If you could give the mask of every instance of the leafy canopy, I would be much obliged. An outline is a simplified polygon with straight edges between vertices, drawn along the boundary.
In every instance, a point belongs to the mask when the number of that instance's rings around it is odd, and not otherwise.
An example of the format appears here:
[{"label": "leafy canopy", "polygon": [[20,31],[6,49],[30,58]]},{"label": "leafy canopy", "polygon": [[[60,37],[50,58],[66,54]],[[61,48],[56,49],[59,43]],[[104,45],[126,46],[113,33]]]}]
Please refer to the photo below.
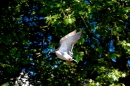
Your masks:
[{"label": "leafy canopy", "polygon": [[[100,85],[117,86],[124,85],[129,86],[129,81],[130,77],[129,73],[130,69],[130,11],[130,4],[129,0],[109,0],[105,1],[101,0],[43,0],[14,0],[12,1],[4,0],[0,2],[0,28],[0,42],[1,46],[0,51],[0,84],[3,85],[8,82],[13,85],[17,78],[21,72],[28,73],[29,77],[28,82],[33,85],[48,86],[58,86],[56,85],[65,86],[79,86],[85,84],[88,86],[102,86]],[[73,63],[71,69],[66,62],[59,59],[54,55],[48,55],[48,52],[59,46],[59,41],[61,37],[74,30],[82,30],[82,36],[78,43],[75,46],[73,51],[74,53],[74,57],[78,62],[78,64]]]}]

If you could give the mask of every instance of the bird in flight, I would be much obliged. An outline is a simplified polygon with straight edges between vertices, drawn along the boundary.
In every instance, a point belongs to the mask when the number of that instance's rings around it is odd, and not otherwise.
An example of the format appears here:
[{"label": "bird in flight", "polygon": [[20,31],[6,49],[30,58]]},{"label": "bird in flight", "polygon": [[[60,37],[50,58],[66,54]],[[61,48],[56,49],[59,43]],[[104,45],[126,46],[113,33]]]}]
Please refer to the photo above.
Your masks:
[{"label": "bird in flight", "polygon": [[73,52],[72,52],[74,44],[76,44],[79,39],[80,39],[82,32],[83,31],[80,31],[76,33],[76,30],[75,30],[71,32],[60,39],[60,47],[53,52],[57,55],[57,57],[63,60],[66,60],[71,67],[71,61],[73,61],[78,62],[74,59],[73,58]]}]

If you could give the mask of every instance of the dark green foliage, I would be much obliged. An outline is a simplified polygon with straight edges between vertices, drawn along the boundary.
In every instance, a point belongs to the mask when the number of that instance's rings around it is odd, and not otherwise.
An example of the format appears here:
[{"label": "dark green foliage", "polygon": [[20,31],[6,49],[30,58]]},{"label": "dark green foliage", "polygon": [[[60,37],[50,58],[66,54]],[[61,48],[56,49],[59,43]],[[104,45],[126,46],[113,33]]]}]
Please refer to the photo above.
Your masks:
[{"label": "dark green foliage", "polygon": [[[37,86],[82,86],[84,83],[88,86],[118,86],[123,85],[129,86],[130,74],[129,75],[130,67],[128,63],[130,56],[130,4],[129,0],[90,0],[92,1],[86,0],[86,2],[83,0],[67,0],[63,1],[59,0],[2,0],[0,3],[0,49],[0,85],[5,84],[6,82],[14,84],[15,81],[22,71],[24,69],[29,76],[29,80],[30,84]],[[75,29],[79,31],[82,30],[82,36],[78,43],[75,46],[73,51],[74,53],[74,57],[78,62],[78,64],[72,63],[71,69],[67,62],[58,59],[55,55],[47,56],[48,51],[44,52],[44,50],[55,48],[59,47],[59,41],[61,37],[74,30]],[[116,58],[116,62],[111,61]],[[34,72],[33,76],[30,72]],[[47,37],[52,36],[52,39]]]}]

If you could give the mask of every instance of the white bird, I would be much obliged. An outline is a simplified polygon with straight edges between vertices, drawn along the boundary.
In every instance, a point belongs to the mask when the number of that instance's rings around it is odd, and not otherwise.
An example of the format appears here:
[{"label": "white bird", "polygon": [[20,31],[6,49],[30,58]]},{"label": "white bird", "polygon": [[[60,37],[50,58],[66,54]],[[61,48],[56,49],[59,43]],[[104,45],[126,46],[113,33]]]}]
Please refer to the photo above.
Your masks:
[{"label": "white bird", "polygon": [[71,61],[73,61],[78,62],[72,58],[73,54],[73,52],[72,52],[74,44],[76,44],[79,39],[80,39],[82,31],[80,31],[76,33],[76,30],[75,30],[71,32],[62,38],[60,40],[60,47],[54,51],[56,53],[57,57],[63,60],[69,61],[68,62],[71,67]]}]

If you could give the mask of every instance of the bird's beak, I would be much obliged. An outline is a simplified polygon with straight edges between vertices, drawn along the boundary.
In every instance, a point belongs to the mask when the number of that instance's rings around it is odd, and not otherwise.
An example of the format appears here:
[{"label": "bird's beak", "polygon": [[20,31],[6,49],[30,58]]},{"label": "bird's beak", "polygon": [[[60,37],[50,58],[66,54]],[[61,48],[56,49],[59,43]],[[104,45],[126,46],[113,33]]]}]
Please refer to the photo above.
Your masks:
[{"label": "bird's beak", "polygon": [[52,54],[50,53],[55,53],[55,50],[53,51],[48,52],[48,55]]}]

